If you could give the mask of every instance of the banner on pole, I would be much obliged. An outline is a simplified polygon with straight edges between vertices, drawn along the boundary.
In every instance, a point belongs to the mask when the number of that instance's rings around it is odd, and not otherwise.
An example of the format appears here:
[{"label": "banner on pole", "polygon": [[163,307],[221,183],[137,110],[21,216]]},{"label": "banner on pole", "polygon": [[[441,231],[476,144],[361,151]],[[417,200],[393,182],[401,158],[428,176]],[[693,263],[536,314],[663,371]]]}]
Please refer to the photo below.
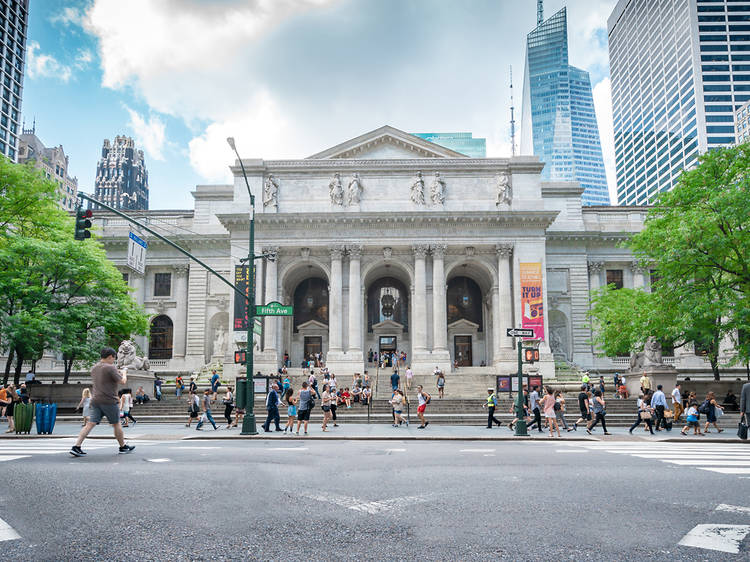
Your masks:
[{"label": "banner on pole", "polygon": [[[248,323],[246,299],[243,299],[235,293],[234,304],[234,316],[233,329],[236,331],[247,331],[248,327]],[[252,282],[254,288],[255,280],[255,276],[250,277],[249,268],[246,264],[235,266],[234,285],[248,297],[250,293],[250,283]]]},{"label": "banner on pole", "polygon": [[544,317],[542,287],[542,264],[539,262],[531,263],[520,263],[521,310],[522,318],[522,327],[534,330],[534,338],[544,340]]}]

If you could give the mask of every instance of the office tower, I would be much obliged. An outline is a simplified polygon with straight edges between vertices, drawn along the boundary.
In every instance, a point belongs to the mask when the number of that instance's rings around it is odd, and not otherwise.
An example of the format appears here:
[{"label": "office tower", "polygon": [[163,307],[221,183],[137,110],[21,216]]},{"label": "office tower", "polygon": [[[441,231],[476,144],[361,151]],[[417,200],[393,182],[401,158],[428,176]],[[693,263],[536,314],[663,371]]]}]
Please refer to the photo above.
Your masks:
[{"label": "office tower", "polygon": [[735,115],[736,141],[737,144],[741,144],[750,140],[750,100],[738,108]]},{"label": "office tower", "polygon": [[472,133],[468,132],[452,132],[450,133],[412,133],[413,135],[466,155],[473,158],[486,158],[486,138],[473,138]]},{"label": "office tower", "polygon": [[546,165],[542,173],[543,179],[554,181],[578,181],[584,189],[582,200],[584,205],[609,205],[609,196],[598,128],[594,107],[589,73],[568,64],[567,14],[564,8],[545,21],[539,3],[537,27],[527,35],[527,41],[521,127],[521,154],[536,154]]},{"label": "office tower", "polygon": [[143,151],[136,149],[132,138],[117,135],[112,143],[107,139],[103,140],[102,156],[97,165],[97,171],[95,181],[95,198],[117,209],[140,210],[148,209],[148,176],[144,161]]},{"label": "office tower", "polygon": [[713,148],[733,144],[735,140],[734,116],[739,106],[750,98],[750,0],[620,0],[608,20],[608,25],[618,199],[620,203],[641,205],[651,202],[658,193],[671,189],[678,181],[681,171],[696,165],[698,155]]},{"label": "office tower", "polygon": [[0,72],[2,79],[2,111],[0,115],[0,152],[6,156],[12,161],[17,162],[18,156],[19,132],[21,128],[19,124],[21,112],[27,34],[28,12],[28,0],[0,0]]},{"label": "office tower", "polygon": [[62,208],[69,211],[75,209],[77,196],[78,184],[77,178],[68,176],[69,160],[65,154],[62,145],[52,148],[47,148],[35,134],[35,123],[32,129],[23,129],[18,148],[18,162],[22,164],[33,161],[34,166],[42,171],[48,179],[53,181],[57,184]]}]

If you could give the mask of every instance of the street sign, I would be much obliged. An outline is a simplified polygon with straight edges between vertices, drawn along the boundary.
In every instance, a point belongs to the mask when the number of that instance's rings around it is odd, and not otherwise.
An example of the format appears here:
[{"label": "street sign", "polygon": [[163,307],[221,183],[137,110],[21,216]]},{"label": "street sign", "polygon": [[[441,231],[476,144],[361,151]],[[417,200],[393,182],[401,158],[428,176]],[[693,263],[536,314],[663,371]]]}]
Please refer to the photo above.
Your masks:
[{"label": "street sign", "polygon": [[253,332],[258,335],[262,335],[262,325],[260,319],[256,318],[254,320]]},{"label": "street sign", "polygon": [[130,268],[142,275],[145,273],[145,264],[146,258],[147,242],[136,235],[132,232],[129,233],[127,264]]},{"label": "street sign", "polygon": [[535,334],[533,329],[515,328],[506,328],[506,335],[509,337],[516,337],[533,338]]},{"label": "street sign", "polygon": [[272,302],[265,305],[257,305],[255,315],[258,316],[293,316],[293,306],[285,306],[278,302]]}]

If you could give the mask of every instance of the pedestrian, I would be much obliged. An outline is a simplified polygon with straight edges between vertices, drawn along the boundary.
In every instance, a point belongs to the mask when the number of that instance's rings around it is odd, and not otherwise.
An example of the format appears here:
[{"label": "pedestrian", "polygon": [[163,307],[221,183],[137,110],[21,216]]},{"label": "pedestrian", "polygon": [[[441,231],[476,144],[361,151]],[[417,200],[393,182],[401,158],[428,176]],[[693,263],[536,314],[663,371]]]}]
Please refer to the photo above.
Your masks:
[{"label": "pedestrian", "polygon": [[743,423],[750,426],[750,382],[744,384],[741,390],[740,397],[739,411],[740,413],[740,422],[745,422]]},{"label": "pedestrian", "polygon": [[266,398],[265,404],[267,412],[267,417],[265,422],[262,426],[265,432],[270,432],[270,426],[272,422],[275,424],[275,430],[279,432],[283,430],[280,427],[280,414],[278,408],[281,402],[278,392],[279,392],[279,388],[278,383],[274,382]]},{"label": "pedestrian", "polygon": [[195,377],[196,376],[192,375],[190,376],[189,391],[197,395],[198,391],[197,389],[197,385],[195,381]]},{"label": "pedestrian", "polygon": [[9,403],[9,396],[7,391],[7,387],[0,384],[0,413],[4,418],[6,415],[6,410]]},{"label": "pedestrian", "polygon": [[494,422],[499,428],[502,424],[502,422],[495,418],[494,414],[497,406],[498,406],[498,400],[493,388],[487,388],[487,394],[486,403],[482,405],[488,409],[488,413],[487,428],[491,429]]},{"label": "pedestrian", "polygon": [[614,396],[612,396],[616,399],[620,398],[619,392],[620,384],[620,377],[618,372],[615,372],[613,376],[614,392]]},{"label": "pedestrian", "polygon": [[9,426],[6,433],[11,433],[15,431],[14,414],[15,405],[21,401],[15,389],[15,384],[8,384],[5,404],[6,406],[6,415]]},{"label": "pedestrian", "polygon": [[330,406],[330,416],[333,423],[333,427],[338,427],[337,420],[338,395],[336,391],[336,381],[335,376],[332,372],[329,387],[329,392],[331,397]]},{"label": "pedestrian", "polygon": [[130,389],[124,389],[121,391],[120,404],[120,408],[122,415],[123,427],[129,427],[129,421],[130,419],[133,423],[134,426],[137,422],[132,416],[131,412],[133,404],[133,401]]},{"label": "pedestrian", "polygon": [[640,394],[637,403],[637,418],[630,428],[628,433],[632,434],[635,429],[643,422],[645,422],[651,434],[654,435],[652,424],[652,415],[653,411],[647,400],[645,398],[643,394]]},{"label": "pedestrian", "polygon": [[224,416],[227,422],[226,429],[229,429],[232,423],[232,419],[231,415],[233,410],[235,406],[234,400],[233,389],[231,386],[228,386],[226,392],[225,399],[224,397],[223,403],[225,406]]},{"label": "pedestrian", "polygon": [[549,386],[544,389],[546,393],[539,405],[543,407],[546,422],[548,425],[550,433],[550,437],[554,437],[554,430],[558,431],[556,436],[561,437],[559,426],[557,423],[557,417],[555,411],[555,407],[557,404],[553,391]]},{"label": "pedestrian", "polygon": [[212,370],[212,376],[210,380],[212,396],[212,401],[216,401],[217,397],[218,389],[220,385],[220,378],[216,370]]},{"label": "pedestrian", "polygon": [[398,427],[405,421],[402,416],[402,414],[405,402],[404,401],[404,397],[400,390],[394,389],[394,394],[391,400],[391,403],[393,407],[394,419],[393,427]]},{"label": "pedestrian", "polygon": [[662,391],[663,385],[659,384],[656,391],[651,398],[650,405],[655,412],[656,420],[655,427],[656,431],[661,431],[664,424],[665,426],[665,417],[664,413],[667,406],[666,398],[664,392]]},{"label": "pedestrian", "polygon": [[314,401],[312,392],[307,382],[303,382],[300,389],[297,400],[298,407],[296,435],[299,435],[299,431],[302,424],[304,423],[304,434],[307,435],[308,431],[308,425],[311,411],[314,406]]},{"label": "pedestrian", "polygon": [[541,414],[539,404],[539,399],[538,386],[532,386],[532,391],[529,396],[529,404],[530,412],[534,415],[534,420],[528,427],[529,431],[536,425],[539,433],[543,432],[542,425]]},{"label": "pedestrian", "polygon": [[708,428],[710,424],[713,424],[719,434],[724,431],[717,424],[717,420],[723,413],[723,409],[716,401],[714,392],[708,392],[706,399],[700,409],[701,413],[706,413],[706,420],[704,430],[706,434],[710,433]]},{"label": "pedestrian", "polygon": [[320,399],[321,395],[319,391],[318,390],[318,383],[313,371],[311,369],[310,374],[308,380],[308,384],[312,391],[314,391],[318,399]]},{"label": "pedestrian", "polygon": [[177,400],[181,400],[182,392],[185,390],[184,381],[181,375],[178,375],[175,380],[175,392]]},{"label": "pedestrian", "polygon": [[681,383],[677,382],[671,394],[672,398],[673,418],[673,422],[676,423],[680,420],[679,419],[683,412],[681,392]]},{"label": "pedestrian", "polygon": [[438,395],[440,399],[444,398],[445,381],[445,377],[442,371],[439,371],[437,377],[437,383],[436,383],[438,391]]},{"label": "pedestrian", "polygon": [[154,395],[157,401],[161,401],[162,397],[162,392],[161,388],[163,382],[157,375],[154,382]]},{"label": "pedestrian", "polygon": [[330,411],[331,409],[331,396],[328,384],[324,384],[322,388],[321,401],[321,406],[323,413],[322,431],[327,432],[327,424],[330,419],[331,415]]},{"label": "pedestrian", "polygon": [[197,395],[191,391],[189,391],[188,398],[188,420],[185,426],[190,427],[193,419],[197,419],[199,417],[200,407],[200,401]]},{"label": "pedestrian", "polygon": [[196,430],[201,430],[202,426],[205,421],[209,421],[213,425],[214,431],[218,429],[211,412],[211,396],[212,394],[210,389],[206,389],[203,396],[202,403],[203,413],[196,427]]},{"label": "pedestrian", "polygon": [[645,371],[644,372],[640,379],[640,385],[641,391],[645,396],[651,389],[651,382]]},{"label": "pedestrian", "polygon": [[294,391],[290,385],[285,392],[283,401],[287,406],[287,412],[288,418],[287,423],[284,429],[284,433],[286,434],[288,429],[290,435],[294,429],[294,425],[297,414],[297,400],[294,395]]},{"label": "pedestrian", "polygon": [[418,408],[417,413],[420,420],[422,424],[417,429],[424,429],[429,423],[425,418],[425,412],[427,404],[431,401],[431,396],[423,390],[422,384],[417,386]]},{"label": "pedestrian", "polygon": [[[523,417],[527,424],[528,424],[530,417],[529,418],[528,401],[528,394],[527,389],[525,383],[522,387],[522,413]],[[519,417],[517,415],[517,407],[512,395],[511,393],[510,397],[511,405],[509,412],[516,417],[509,423],[509,429],[514,430],[515,424],[519,421]]]},{"label": "pedestrian", "polygon": [[100,361],[91,368],[92,386],[91,417],[80,433],[70,452],[73,457],[81,457],[87,454],[80,447],[92,429],[105,417],[113,428],[114,434],[119,445],[119,452],[124,454],[132,452],[135,447],[125,444],[124,435],[119,420],[119,412],[117,396],[117,384],[127,384],[127,368],[120,371],[114,365],[117,353],[114,349],[107,347],[100,352]]},{"label": "pedestrian", "polygon": [[583,373],[581,380],[582,385],[585,385],[587,392],[590,388],[589,384],[590,380],[589,374],[587,371]]},{"label": "pedestrian", "polygon": [[602,396],[606,395],[605,394],[605,383],[604,378],[605,377],[601,376],[599,378],[599,389],[602,393]]},{"label": "pedestrian", "polygon": [[687,435],[687,432],[692,426],[694,435],[706,435],[700,431],[698,404],[696,400],[689,401],[688,408],[686,412],[686,424],[681,431],[681,435]]},{"label": "pedestrian", "polygon": [[564,397],[561,390],[559,390],[554,393],[556,405],[555,406],[555,411],[556,419],[558,423],[558,428],[561,423],[563,427],[568,433],[574,429],[569,427],[565,418],[566,406]]},{"label": "pedestrian", "polygon": [[399,388],[400,381],[400,377],[397,370],[394,370],[390,378],[392,389],[393,392]]},{"label": "pedestrian", "polygon": [[82,426],[85,426],[88,422],[91,415],[90,407],[91,401],[91,391],[88,387],[83,389],[82,394],[81,400],[76,408],[76,411],[82,410],[82,414],[83,418],[82,422]]},{"label": "pedestrian", "polygon": [[406,374],[407,388],[409,390],[411,390],[412,386],[413,372],[410,366],[407,366],[405,373]]},{"label": "pedestrian", "polygon": [[587,431],[590,435],[592,430],[600,421],[605,435],[612,435],[607,431],[605,418],[606,414],[606,403],[602,395],[601,391],[597,390],[594,392],[593,411],[595,418],[593,422],[590,422]]}]

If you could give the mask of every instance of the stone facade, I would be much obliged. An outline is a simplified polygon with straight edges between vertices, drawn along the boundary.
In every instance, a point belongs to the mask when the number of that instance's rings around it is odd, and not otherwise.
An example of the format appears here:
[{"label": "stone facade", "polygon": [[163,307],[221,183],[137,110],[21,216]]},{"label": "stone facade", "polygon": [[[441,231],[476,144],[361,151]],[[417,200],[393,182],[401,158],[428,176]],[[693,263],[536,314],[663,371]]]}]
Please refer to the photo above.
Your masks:
[{"label": "stone facade", "polygon": [[[278,302],[295,305],[295,317],[265,317],[255,356],[257,370],[274,372],[288,352],[292,366],[298,367],[306,353],[321,352],[335,373],[362,372],[369,351],[391,346],[405,352],[415,372],[428,373],[437,366],[448,371],[457,359],[463,370],[510,373],[516,370],[514,343],[504,332],[520,323],[520,263],[541,262],[545,340],[540,344],[541,361],[533,367],[549,378],[556,358],[589,368],[617,365],[612,360],[595,358],[588,326],[589,291],[612,279],[626,286],[648,286],[649,274],[633,266],[632,256],[617,243],[642,228],[646,208],[582,207],[579,184],[541,182],[542,163],[535,157],[473,159],[387,126],[301,160],[243,160],[251,189],[257,194],[255,222],[256,251],[276,252],[277,260],[257,260],[256,303]],[[156,370],[197,370],[219,355],[226,359],[225,371],[233,372],[232,351],[243,345],[247,333],[233,330],[234,293],[228,286],[168,246],[150,237],[145,277],[126,270],[128,225],[121,219],[96,212],[108,254],[127,276],[135,297],[158,322],[158,354],[171,355],[160,359],[151,353],[155,335],[138,341]],[[147,211],[139,215],[231,280],[240,259],[248,255],[249,199],[239,163],[234,163],[234,185],[201,185],[194,192],[194,211]],[[442,180],[443,201],[429,197],[436,172]],[[412,196],[420,175],[425,189],[424,201]],[[273,197],[263,197],[265,187]]]}]

